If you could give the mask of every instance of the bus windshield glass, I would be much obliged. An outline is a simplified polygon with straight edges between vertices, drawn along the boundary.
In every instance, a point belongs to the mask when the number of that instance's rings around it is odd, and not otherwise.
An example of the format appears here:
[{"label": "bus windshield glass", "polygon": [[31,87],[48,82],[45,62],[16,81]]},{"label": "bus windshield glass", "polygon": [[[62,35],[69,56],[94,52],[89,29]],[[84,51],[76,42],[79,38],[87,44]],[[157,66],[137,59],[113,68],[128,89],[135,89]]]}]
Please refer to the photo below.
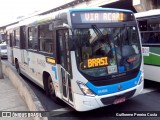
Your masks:
[{"label": "bus windshield glass", "polygon": [[93,26],[90,28],[80,28],[74,29],[74,34],[76,37],[76,49],[77,65],[80,71],[83,73],[93,77],[98,77],[115,74],[124,72],[132,70],[138,67],[139,67],[140,63],[141,63],[140,44],[138,34],[137,27],[133,26],[113,27],[107,27],[99,28],[95,25],[91,25]]}]

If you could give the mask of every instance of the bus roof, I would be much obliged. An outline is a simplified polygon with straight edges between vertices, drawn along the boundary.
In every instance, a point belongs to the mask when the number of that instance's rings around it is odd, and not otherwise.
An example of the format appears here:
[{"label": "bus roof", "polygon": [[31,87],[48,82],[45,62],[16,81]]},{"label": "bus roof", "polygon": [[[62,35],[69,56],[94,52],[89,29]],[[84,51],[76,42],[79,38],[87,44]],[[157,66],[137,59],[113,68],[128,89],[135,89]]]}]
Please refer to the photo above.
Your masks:
[{"label": "bus roof", "polygon": [[37,19],[39,18],[39,16],[35,16],[21,21],[20,21],[17,23],[7,27],[6,26],[6,30],[15,29],[26,24],[27,23],[31,23]]},{"label": "bus roof", "polygon": [[85,10],[89,11],[98,10],[103,10],[114,11],[127,12],[131,12],[133,11],[124,9],[110,8],[105,8],[99,7],[95,7],[91,8],[93,7],[90,7],[86,8],[79,8],[69,9],[69,12],[74,12],[83,11],[87,11]]},{"label": "bus roof", "polygon": [[160,9],[153,9],[155,10],[151,10],[143,12],[136,13],[134,14],[136,18],[150,17],[160,15]]},{"label": "bus roof", "polygon": [[110,8],[94,7],[90,7],[86,8],[72,8],[58,11],[44,15],[38,15],[21,21],[19,21],[19,23],[9,26],[6,28],[7,30],[12,29],[14,29],[20,26],[22,26],[28,24],[36,24],[47,21],[52,20],[56,18],[56,16],[58,17],[61,13],[74,12],[87,11],[91,11],[95,10],[96,11],[100,10],[104,11],[102,10],[112,11],[127,12],[133,12],[130,10],[120,9],[114,8]]},{"label": "bus roof", "polygon": [[19,26],[18,23],[16,24],[14,24],[6,27],[6,30],[8,30],[16,28]]},{"label": "bus roof", "polygon": [[[37,19],[31,18],[28,20],[24,20],[24,22],[29,24],[31,24],[29,23],[34,24],[47,21],[54,19],[56,19],[56,15],[57,17],[62,13],[73,12],[86,11],[101,10],[115,11],[126,12],[131,12],[133,11],[123,9],[109,8],[95,7],[90,7],[86,8],[72,8],[58,11],[44,15],[40,15],[35,17]],[[21,24],[24,24],[22,21]]]}]

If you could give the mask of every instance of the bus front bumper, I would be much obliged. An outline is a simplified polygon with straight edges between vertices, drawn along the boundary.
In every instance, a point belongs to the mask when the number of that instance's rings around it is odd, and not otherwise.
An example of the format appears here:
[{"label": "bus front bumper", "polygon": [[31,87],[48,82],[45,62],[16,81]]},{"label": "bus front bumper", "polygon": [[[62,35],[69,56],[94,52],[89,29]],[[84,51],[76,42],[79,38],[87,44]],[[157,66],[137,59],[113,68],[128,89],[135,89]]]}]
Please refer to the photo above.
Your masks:
[{"label": "bus front bumper", "polygon": [[144,83],[144,82],[143,80],[141,84],[129,89],[115,93],[106,95],[92,97],[88,96],[86,96],[74,93],[75,105],[75,109],[78,111],[87,111],[102,107],[107,106],[112,104],[116,104],[115,103],[116,100],[121,98],[125,98],[125,100],[129,99],[130,98],[138,95],[142,92]]}]

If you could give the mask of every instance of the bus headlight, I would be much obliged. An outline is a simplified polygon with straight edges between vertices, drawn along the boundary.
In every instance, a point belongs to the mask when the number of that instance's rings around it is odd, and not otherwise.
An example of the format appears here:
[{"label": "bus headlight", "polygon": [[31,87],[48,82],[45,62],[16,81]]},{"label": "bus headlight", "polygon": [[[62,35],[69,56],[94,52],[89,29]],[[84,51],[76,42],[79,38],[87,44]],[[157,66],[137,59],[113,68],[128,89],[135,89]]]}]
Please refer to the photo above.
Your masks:
[{"label": "bus headlight", "polygon": [[85,84],[81,82],[77,82],[81,90],[85,95],[94,97],[95,95]]},{"label": "bus headlight", "polygon": [[138,84],[139,86],[141,84],[143,80],[143,76],[141,76],[139,81]]}]

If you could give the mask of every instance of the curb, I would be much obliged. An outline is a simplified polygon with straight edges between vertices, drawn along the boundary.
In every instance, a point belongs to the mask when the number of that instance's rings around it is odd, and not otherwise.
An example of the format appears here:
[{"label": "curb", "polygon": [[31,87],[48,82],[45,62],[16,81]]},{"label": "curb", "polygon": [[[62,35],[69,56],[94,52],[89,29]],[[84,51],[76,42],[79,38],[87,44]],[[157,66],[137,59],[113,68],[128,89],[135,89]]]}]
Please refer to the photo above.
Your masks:
[{"label": "curb", "polygon": [[[3,61],[2,62],[2,70],[3,74],[5,74],[9,79],[10,81],[11,79],[12,84],[16,87],[22,98],[23,98],[27,105],[30,111],[45,111],[45,110],[37,97],[32,90],[28,85],[18,74],[13,68],[10,64],[8,64]],[[48,120],[48,118],[46,117],[33,117],[34,120]]]}]

